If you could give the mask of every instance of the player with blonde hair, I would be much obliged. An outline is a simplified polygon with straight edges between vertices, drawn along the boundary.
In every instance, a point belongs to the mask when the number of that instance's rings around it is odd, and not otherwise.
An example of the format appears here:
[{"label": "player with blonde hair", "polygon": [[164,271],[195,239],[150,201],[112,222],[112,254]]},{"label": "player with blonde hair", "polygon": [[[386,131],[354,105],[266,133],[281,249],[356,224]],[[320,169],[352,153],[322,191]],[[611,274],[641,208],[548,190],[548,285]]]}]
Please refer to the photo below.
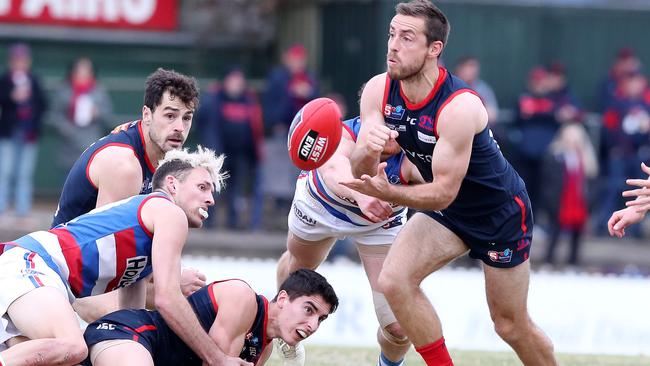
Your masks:
[{"label": "player with blonde hair", "polygon": [[225,158],[199,146],[198,152],[172,151],[162,161],[153,177],[152,194],[134,196],[96,209],[47,231],[39,231],[0,245],[0,315],[2,319],[0,343],[20,334],[30,339],[0,352],[0,365],[22,365],[45,364],[74,365],[86,358],[88,351],[71,304],[75,299],[117,290],[120,308],[143,308],[145,304],[146,280],[152,273],[156,278],[154,304],[169,326],[207,365],[248,365],[243,360],[225,355],[201,327],[195,314],[180,290],[180,264],[181,254],[190,227],[199,228],[207,217],[207,208],[214,204],[213,192],[222,188],[224,174],[220,171]]}]

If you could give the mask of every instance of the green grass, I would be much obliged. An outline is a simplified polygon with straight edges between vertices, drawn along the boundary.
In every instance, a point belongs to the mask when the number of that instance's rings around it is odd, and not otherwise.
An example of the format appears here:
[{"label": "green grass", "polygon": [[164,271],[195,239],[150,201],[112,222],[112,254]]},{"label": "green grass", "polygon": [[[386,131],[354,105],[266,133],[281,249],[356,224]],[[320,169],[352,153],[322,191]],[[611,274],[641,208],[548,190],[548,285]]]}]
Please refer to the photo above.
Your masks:
[{"label": "green grass", "polygon": [[[377,348],[359,348],[315,346],[306,345],[307,356],[305,365],[312,366],[375,366],[377,361],[378,353]],[[557,357],[560,365],[567,366],[646,366],[650,365],[650,357],[638,356],[614,356],[592,355],[577,355],[559,354]],[[522,364],[513,352],[487,352],[450,350],[455,366],[519,366]],[[426,365],[412,348],[406,356],[406,366]],[[266,364],[270,366],[283,366],[275,352]]]}]

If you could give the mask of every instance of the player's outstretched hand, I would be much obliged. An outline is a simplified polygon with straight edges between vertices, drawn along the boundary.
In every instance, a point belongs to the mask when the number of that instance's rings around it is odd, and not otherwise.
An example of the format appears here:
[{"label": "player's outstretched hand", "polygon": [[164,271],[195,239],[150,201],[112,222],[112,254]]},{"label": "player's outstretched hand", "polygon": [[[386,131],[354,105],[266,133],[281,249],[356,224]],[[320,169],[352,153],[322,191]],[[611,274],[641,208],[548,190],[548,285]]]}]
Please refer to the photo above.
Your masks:
[{"label": "player's outstretched hand", "polygon": [[370,152],[379,154],[383,151],[385,146],[388,141],[392,138],[394,139],[398,137],[398,132],[391,129],[384,125],[376,125],[371,129],[370,129],[368,134],[366,146]]},{"label": "player's outstretched hand", "polygon": [[640,212],[634,207],[629,207],[624,209],[614,212],[610,218],[608,222],[608,230],[610,235],[615,237],[622,238],[625,234],[625,228],[631,225],[640,222],[644,218],[645,214],[644,212]]},{"label": "player's outstretched hand", "polygon": [[391,186],[388,180],[385,170],[387,163],[382,161],[377,167],[377,174],[373,177],[366,174],[362,175],[359,179],[355,179],[347,181],[343,181],[338,183],[363,194],[375,197],[386,201],[386,198]]},{"label": "player's outstretched hand", "polygon": [[376,223],[389,219],[392,214],[392,209],[390,204],[375,197],[374,197],[364,195],[357,198],[356,202],[362,212],[367,218]]},{"label": "player's outstretched hand", "polygon": [[181,277],[181,282],[180,284],[181,290],[184,296],[189,296],[196,291],[206,285],[206,276],[198,270],[192,267],[182,268]]}]

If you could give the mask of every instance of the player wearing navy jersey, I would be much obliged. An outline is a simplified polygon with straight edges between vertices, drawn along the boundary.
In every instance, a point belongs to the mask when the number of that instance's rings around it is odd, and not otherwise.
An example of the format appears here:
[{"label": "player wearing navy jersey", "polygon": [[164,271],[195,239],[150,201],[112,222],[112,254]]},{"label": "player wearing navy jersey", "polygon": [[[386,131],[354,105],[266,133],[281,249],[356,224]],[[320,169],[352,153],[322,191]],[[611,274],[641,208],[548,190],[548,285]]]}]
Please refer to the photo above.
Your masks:
[{"label": "player wearing navy jersey", "polygon": [[[443,13],[428,0],[416,0],[409,3],[400,3],[390,24],[387,58],[387,72],[373,77],[366,85],[361,100],[361,117],[363,122],[358,141],[350,159],[353,172],[357,178],[343,183],[348,187],[381,199],[421,210],[408,221],[393,244],[379,276],[379,286],[404,331],[428,365],[453,365],[445,344],[439,319],[419,285],[423,279],[469,250],[470,256],[483,260],[487,299],[496,331],[515,351],[525,365],[556,365],[551,341],[530,319],[526,306],[530,271],[528,256],[532,237],[532,220],[529,200],[523,182],[502,155],[487,126],[487,113],[479,98],[467,85],[438,65],[438,59],[448,38],[449,24]],[[396,186],[388,183],[384,169],[387,164],[379,162],[379,154],[390,137],[395,137],[409,159],[415,164],[427,183],[418,185]]]},{"label": "player wearing navy jersey", "polygon": [[[68,221],[93,209],[138,194],[146,194],[152,192],[151,179],[157,165],[167,151],[180,148],[187,137],[192,123],[193,114],[198,105],[198,88],[194,79],[170,70],[158,69],[147,78],[145,85],[144,103],[141,120],[126,123],[116,127],[112,133],[95,142],[83,152],[71,169],[65,182],[53,221],[52,227]],[[85,298],[74,303],[74,307],[81,317],[89,322],[117,308],[117,296],[111,292],[101,296]],[[182,282],[184,294],[188,295],[205,284],[203,275],[192,269],[188,269],[183,272]]]},{"label": "player wearing navy jersey", "polygon": [[[290,274],[281,285],[275,298],[270,302],[263,296],[257,294],[242,280],[228,280],[211,283],[187,298],[203,328],[227,355],[236,356],[255,365],[264,365],[271,352],[270,341],[279,337],[289,344],[294,344],[316,332],[320,325],[338,307],[338,298],[326,279],[314,271],[302,269]],[[90,351],[84,365],[102,366],[123,365],[130,366],[153,365],[162,366],[169,365],[200,366],[202,361],[173,331],[157,311],[137,310],[121,310],[103,317],[87,327],[84,335]]]},{"label": "player wearing navy jersey", "polygon": [[87,350],[75,315],[70,305],[75,299],[117,289],[120,308],[143,308],[145,303],[146,277],[152,273],[160,280],[155,281],[155,304],[172,329],[208,364],[238,365],[245,364],[239,359],[225,356],[206,332],[202,331],[198,320],[180,290],[180,258],[189,227],[201,227],[209,206],[214,205],[213,190],[219,190],[222,185],[223,176],[221,172],[223,157],[216,158],[213,151],[200,149],[195,153],[178,150],[168,152],[153,177],[153,194],[139,195],[101,207],[48,231],[35,232],[0,246],[0,314],[2,321],[0,328],[0,344],[11,337],[23,335],[31,339],[0,352],[0,363],[12,365],[52,364],[71,365],[81,362],[86,356]]},{"label": "player wearing navy jersey", "polygon": [[[349,157],[355,143],[361,124],[359,117],[343,121],[342,139],[335,153],[324,165],[316,170],[302,173],[297,180],[294,198],[288,220],[287,250],[280,258],[277,269],[277,284],[282,283],[289,273],[299,268],[316,269],[326,257],[337,239],[349,237],[356,242],[358,251],[371,286],[377,318],[380,325],[377,336],[382,352],[379,357],[400,364],[410,345],[389,308],[383,295],[375,289],[378,275],[391,243],[406,221],[406,207],[385,202],[344,187],[338,182],[352,178]],[[387,162],[387,174],[392,184],[406,184],[423,181],[414,165],[406,159],[398,144],[392,139],[383,149],[381,160]],[[280,344],[285,364],[303,364],[302,349],[292,350]]]}]

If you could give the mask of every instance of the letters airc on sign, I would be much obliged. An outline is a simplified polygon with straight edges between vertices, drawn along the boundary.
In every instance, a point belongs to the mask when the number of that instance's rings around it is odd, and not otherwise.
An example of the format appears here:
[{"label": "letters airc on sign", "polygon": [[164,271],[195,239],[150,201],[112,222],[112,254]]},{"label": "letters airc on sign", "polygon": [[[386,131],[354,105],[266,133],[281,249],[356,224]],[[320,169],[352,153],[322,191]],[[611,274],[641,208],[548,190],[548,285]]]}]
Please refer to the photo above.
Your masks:
[{"label": "letters airc on sign", "polygon": [[177,25],[177,0],[0,0],[0,22],[47,25],[60,25],[67,26],[124,28],[148,30],[174,30]]}]

